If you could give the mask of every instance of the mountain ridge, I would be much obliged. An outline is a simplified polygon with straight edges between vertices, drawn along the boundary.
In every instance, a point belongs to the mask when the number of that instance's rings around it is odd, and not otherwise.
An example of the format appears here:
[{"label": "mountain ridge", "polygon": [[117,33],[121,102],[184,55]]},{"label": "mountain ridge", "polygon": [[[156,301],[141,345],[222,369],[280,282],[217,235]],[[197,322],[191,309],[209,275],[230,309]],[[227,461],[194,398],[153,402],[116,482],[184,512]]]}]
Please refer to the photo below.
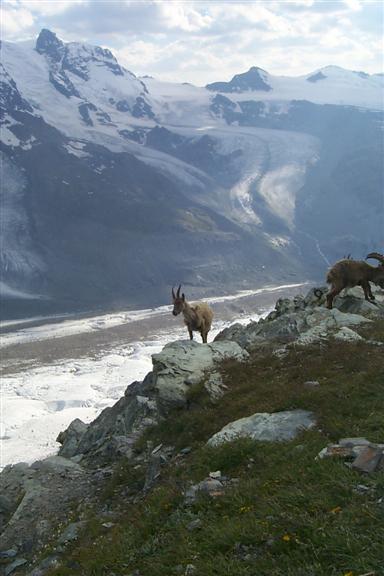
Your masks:
[{"label": "mountain ridge", "polygon": [[[251,68],[254,78],[267,83],[270,89],[223,93],[185,84],[174,85],[146,77],[145,82],[123,68],[108,50],[79,43],[64,43],[51,31],[43,30],[36,41],[37,50],[30,44],[2,43],[1,107],[2,137],[1,150],[9,165],[3,201],[8,205],[4,221],[10,222],[15,211],[23,212],[25,234],[13,235],[3,241],[3,281],[10,291],[44,295],[54,305],[55,300],[65,307],[109,304],[139,305],[166,302],[169,284],[182,282],[193,287],[197,295],[216,292],[217,281],[228,291],[285,280],[292,274],[300,280],[323,273],[326,262],[351,251],[360,258],[384,244],[380,221],[383,208],[380,187],[384,175],[380,161],[382,112],[377,110],[382,80],[331,67],[321,69],[327,78],[316,81],[277,78],[256,67]],[[15,264],[26,237],[42,267],[26,275]],[[17,178],[18,198],[7,192],[14,189]],[[314,221],[316,212],[323,214],[321,221]],[[362,223],[356,216],[359,211],[364,214]],[[239,74],[236,81],[244,82],[244,74]],[[372,209],[363,199],[369,196]],[[353,202],[348,188],[353,187]]]}]

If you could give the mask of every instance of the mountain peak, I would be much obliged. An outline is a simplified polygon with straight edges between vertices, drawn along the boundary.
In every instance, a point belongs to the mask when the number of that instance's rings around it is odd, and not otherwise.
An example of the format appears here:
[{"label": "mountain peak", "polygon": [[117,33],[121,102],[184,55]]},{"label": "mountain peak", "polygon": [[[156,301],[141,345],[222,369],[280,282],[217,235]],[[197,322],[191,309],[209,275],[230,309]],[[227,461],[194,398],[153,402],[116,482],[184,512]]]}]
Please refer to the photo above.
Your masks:
[{"label": "mountain peak", "polygon": [[267,83],[268,73],[259,67],[253,66],[247,72],[235,75],[230,82],[217,82],[207,85],[206,88],[213,91],[224,92],[262,91],[269,91],[273,88]]},{"label": "mountain peak", "polygon": [[45,54],[51,57],[56,62],[60,61],[63,55],[64,49],[65,48],[64,44],[56,35],[48,29],[42,29],[37,39],[36,44],[36,51],[41,54]]}]

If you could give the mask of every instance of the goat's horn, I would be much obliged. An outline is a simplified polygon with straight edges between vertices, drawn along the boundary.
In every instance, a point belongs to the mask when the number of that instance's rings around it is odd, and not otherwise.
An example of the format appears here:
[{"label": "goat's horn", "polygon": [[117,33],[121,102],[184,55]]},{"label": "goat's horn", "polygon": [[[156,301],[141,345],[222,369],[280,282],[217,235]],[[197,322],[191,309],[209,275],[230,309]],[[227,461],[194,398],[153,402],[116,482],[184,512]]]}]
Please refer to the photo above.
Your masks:
[{"label": "goat's horn", "polygon": [[172,287],[172,295],[173,299],[177,298],[175,296],[174,287]]},{"label": "goat's horn", "polygon": [[178,299],[180,297],[180,295],[181,283],[178,288],[176,296],[177,296]]},{"label": "goat's horn", "polygon": [[371,252],[373,253],[368,254],[366,258],[368,259],[369,258],[377,259],[383,266],[384,264],[384,256],[376,252]]}]

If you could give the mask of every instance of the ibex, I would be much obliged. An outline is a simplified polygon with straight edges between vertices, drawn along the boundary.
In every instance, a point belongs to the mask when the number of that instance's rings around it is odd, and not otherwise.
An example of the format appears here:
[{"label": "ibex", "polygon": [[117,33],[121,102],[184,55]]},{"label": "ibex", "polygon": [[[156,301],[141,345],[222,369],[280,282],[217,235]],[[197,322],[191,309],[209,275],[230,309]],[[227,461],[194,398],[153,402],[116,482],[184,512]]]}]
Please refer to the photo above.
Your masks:
[{"label": "ibex", "polygon": [[375,299],[372,293],[370,285],[370,281],[384,288],[384,256],[376,252],[372,252],[365,258],[372,258],[376,259],[381,263],[376,267],[370,265],[364,261],[356,261],[348,258],[336,262],[329,271],[327,275],[327,282],[331,284],[331,288],[327,295],[327,308],[332,309],[333,301],[336,296],[345,288],[352,287],[359,285],[363,288],[365,299],[369,301]]},{"label": "ibex", "polygon": [[212,324],[213,313],[210,307],[205,303],[197,303],[192,306],[186,301],[184,293],[180,294],[181,285],[179,285],[176,295],[172,287],[173,309],[172,314],[176,316],[181,313],[183,313],[185,323],[187,327],[190,339],[193,340],[193,332],[196,331],[200,333],[202,338],[203,343],[207,343],[207,336]]}]

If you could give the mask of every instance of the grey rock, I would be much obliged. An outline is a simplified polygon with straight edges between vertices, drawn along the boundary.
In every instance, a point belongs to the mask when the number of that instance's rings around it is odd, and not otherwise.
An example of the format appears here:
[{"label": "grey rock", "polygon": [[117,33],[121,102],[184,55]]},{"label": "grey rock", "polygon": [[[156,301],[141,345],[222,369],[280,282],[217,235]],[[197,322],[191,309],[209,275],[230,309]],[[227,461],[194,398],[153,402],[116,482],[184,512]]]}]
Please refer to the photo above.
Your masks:
[{"label": "grey rock", "polygon": [[157,480],[160,476],[161,460],[161,455],[158,451],[157,453],[151,455],[146,475],[144,487],[144,491],[149,491],[153,486]]},{"label": "grey rock", "polygon": [[[85,465],[96,456],[107,458],[124,455],[129,457],[134,443],[146,427],[157,423],[175,406],[186,406],[188,394],[191,384],[200,382],[207,372],[215,371],[217,365],[224,359],[231,358],[241,361],[248,359],[248,353],[235,342],[221,341],[203,345],[194,341],[178,341],[166,345],[160,353],[153,355],[153,371],[148,374],[142,383],[136,382],[128,387],[124,396],[113,406],[104,410],[97,419],[85,428],[80,421],[74,422],[70,425],[71,430],[61,434],[60,438],[63,443],[59,454],[72,457],[82,454],[81,464]],[[217,372],[212,378],[208,378],[208,389],[214,398],[218,398],[224,387]]]},{"label": "grey rock", "polygon": [[4,575],[7,576],[9,575],[13,572],[18,568],[25,565],[28,561],[24,558],[17,558],[10,564],[5,567],[4,571]]},{"label": "grey rock", "polygon": [[[245,326],[236,324],[224,330],[216,336],[216,341],[227,340],[235,341],[241,346],[247,349],[278,342],[289,346],[289,343],[294,342],[304,346],[324,340],[335,334],[338,339],[360,340],[360,336],[353,331],[353,327],[370,321],[374,318],[384,317],[384,299],[378,289],[372,288],[377,298],[374,304],[365,301],[359,288],[357,290],[357,296],[354,295],[336,299],[334,309],[328,310],[325,306],[325,295],[327,291],[326,287],[312,288],[305,297],[297,296],[291,300],[287,299],[281,299],[277,301],[275,308],[265,319],[258,322],[252,322]],[[279,357],[279,349],[274,352]]]},{"label": "grey rock", "polygon": [[379,448],[372,446],[364,446],[357,457],[352,464],[352,468],[356,469],[362,472],[369,473],[374,472],[381,465],[381,461],[383,457],[383,450]]},{"label": "grey rock", "polygon": [[316,423],[313,413],[303,410],[295,410],[273,413],[257,413],[230,423],[208,440],[208,445],[216,446],[222,443],[245,437],[261,441],[285,441],[293,439],[300,431],[312,428]]},{"label": "grey rock", "polygon": [[352,437],[350,438],[344,438],[339,440],[339,445],[342,446],[348,447],[363,446],[368,446],[372,443],[370,441],[363,437]]},{"label": "grey rock", "polygon": [[81,466],[75,462],[67,458],[60,456],[50,456],[43,460],[37,461],[32,464],[31,468],[36,470],[48,472],[62,472],[70,470],[71,472],[75,471],[80,473],[84,472]]},{"label": "grey rock", "polygon": [[204,386],[212,400],[218,400],[224,395],[227,388],[223,381],[220,372],[214,372],[210,374],[209,379],[205,382]]},{"label": "grey rock", "polygon": [[216,364],[227,358],[231,358],[242,361],[247,359],[248,353],[234,342],[224,341],[202,344],[192,341],[178,341],[167,344],[159,354],[153,355],[153,363],[154,385],[161,403],[169,405],[185,405],[189,386],[193,376],[193,382],[198,382],[203,378],[204,372],[213,370]]},{"label": "grey rock", "polygon": [[312,381],[308,381],[304,382],[304,386],[309,387],[307,388],[312,388],[319,387],[320,385],[319,381],[314,380]]},{"label": "grey rock", "polygon": [[2,551],[0,553],[0,559],[6,559],[15,557],[17,554],[17,550],[12,548],[4,551]]},{"label": "grey rock", "polygon": [[191,521],[187,526],[187,530],[189,531],[193,531],[201,528],[202,527],[202,523],[201,519],[197,518],[197,519]]},{"label": "grey rock", "polygon": [[224,485],[217,479],[208,478],[188,488],[185,492],[185,499],[188,504],[193,503],[199,493],[203,493],[208,495],[213,498],[224,495]]},{"label": "grey rock", "polygon": [[351,329],[347,327],[343,327],[334,334],[334,338],[338,340],[349,341],[360,341],[364,339],[357,333]]},{"label": "grey rock", "polygon": [[57,438],[57,442],[63,445],[63,447],[60,452],[62,456],[67,457],[71,457],[75,453],[81,438],[86,431],[89,426],[83,422],[79,419],[73,420],[65,431],[60,432]]},{"label": "grey rock", "polygon": [[66,544],[74,541],[78,539],[81,529],[85,526],[85,522],[77,522],[71,523],[67,526],[58,539],[58,544]]}]

